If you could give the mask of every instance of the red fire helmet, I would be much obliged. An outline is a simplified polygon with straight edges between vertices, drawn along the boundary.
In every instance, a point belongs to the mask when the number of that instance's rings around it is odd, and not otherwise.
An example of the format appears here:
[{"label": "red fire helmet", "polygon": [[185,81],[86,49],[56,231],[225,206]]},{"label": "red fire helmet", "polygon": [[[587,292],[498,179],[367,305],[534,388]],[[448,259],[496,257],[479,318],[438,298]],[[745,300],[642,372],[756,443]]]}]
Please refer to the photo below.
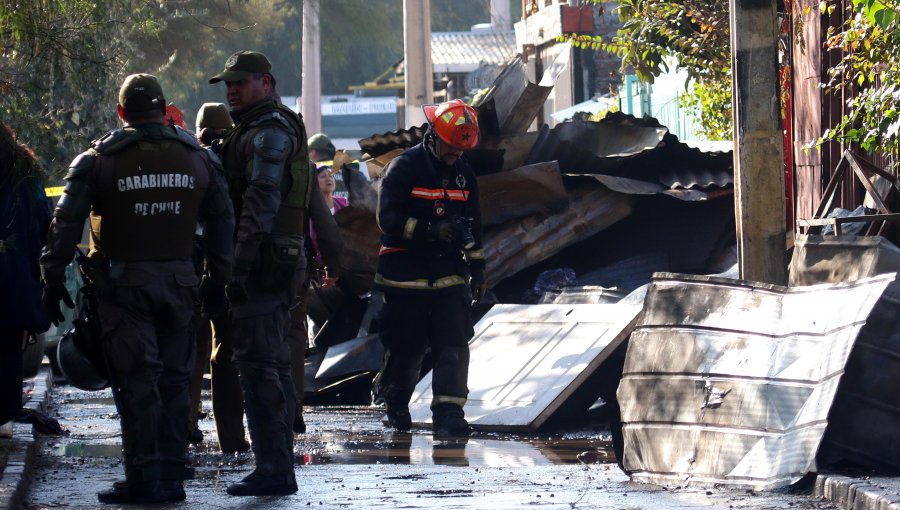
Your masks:
[{"label": "red fire helmet", "polygon": [[477,115],[476,111],[460,99],[454,99],[449,101],[438,104],[423,105],[423,110],[428,121],[437,136],[445,143],[457,149],[464,150],[473,149],[479,142],[479,131]]}]

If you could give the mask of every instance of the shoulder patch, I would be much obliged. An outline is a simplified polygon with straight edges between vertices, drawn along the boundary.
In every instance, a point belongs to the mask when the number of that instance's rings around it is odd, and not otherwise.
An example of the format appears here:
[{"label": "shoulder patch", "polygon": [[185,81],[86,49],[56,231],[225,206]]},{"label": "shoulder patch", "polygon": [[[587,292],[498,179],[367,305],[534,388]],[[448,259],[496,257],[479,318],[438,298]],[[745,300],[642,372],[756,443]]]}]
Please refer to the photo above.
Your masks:
[{"label": "shoulder patch", "polygon": [[293,129],[293,127],[290,122],[282,112],[277,110],[273,110],[262,115],[256,119],[255,124],[262,124],[270,122],[276,122],[286,127]]},{"label": "shoulder patch", "polygon": [[195,150],[203,150],[199,143],[197,139],[191,134],[187,131],[179,127],[175,126],[175,129],[178,136],[178,140],[191,148]]},{"label": "shoulder patch", "polygon": [[98,154],[96,150],[90,149],[78,155],[70,164],[66,176],[63,178],[66,180],[77,179],[86,175],[94,166],[96,162]]},{"label": "shoulder patch", "polygon": [[141,138],[141,133],[137,130],[133,128],[121,128],[109,132],[102,137],[92,141],[91,146],[98,154],[102,155],[114,153],[129,145],[133,142]]}]

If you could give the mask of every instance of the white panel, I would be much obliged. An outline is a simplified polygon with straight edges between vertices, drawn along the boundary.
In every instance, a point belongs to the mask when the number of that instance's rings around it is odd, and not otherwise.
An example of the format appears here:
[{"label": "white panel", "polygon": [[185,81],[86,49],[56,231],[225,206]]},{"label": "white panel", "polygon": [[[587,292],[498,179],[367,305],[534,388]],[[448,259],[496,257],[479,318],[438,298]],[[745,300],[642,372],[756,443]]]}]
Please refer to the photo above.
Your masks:
[{"label": "white panel", "polygon": [[[634,320],[641,309],[641,305],[603,304],[580,304],[576,305],[497,305],[475,326],[475,336],[470,344],[469,399],[465,407],[466,415],[472,426],[495,429],[537,429],[615,349],[627,335]],[[431,384],[432,376],[430,372],[416,387],[410,406],[413,422],[420,424],[430,422]]]}]

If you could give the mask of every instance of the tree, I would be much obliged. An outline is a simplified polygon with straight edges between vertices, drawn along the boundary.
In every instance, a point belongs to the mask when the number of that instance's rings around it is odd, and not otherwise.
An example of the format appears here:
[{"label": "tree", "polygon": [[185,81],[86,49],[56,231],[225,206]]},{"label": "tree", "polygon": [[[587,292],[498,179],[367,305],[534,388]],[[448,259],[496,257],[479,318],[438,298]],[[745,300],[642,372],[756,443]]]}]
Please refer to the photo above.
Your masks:
[{"label": "tree", "polygon": [[[580,46],[608,51],[622,58],[623,69],[632,69],[640,80],[653,83],[655,77],[668,70],[667,62],[676,61],[679,67],[688,73],[688,83],[694,84],[685,98],[686,105],[699,109],[703,135],[711,139],[731,138],[731,60],[729,42],[728,0],[619,0],[616,10],[623,25],[611,42],[596,36],[576,36],[573,41]],[[605,5],[615,0],[593,0],[598,4]]]},{"label": "tree", "polygon": [[[847,106],[848,111],[833,128],[827,130],[818,141],[819,146],[826,141],[835,141],[843,143],[858,143],[864,150],[873,151],[877,149],[894,156],[894,165],[897,166],[896,156],[900,153],[900,74],[900,7],[896,0],[853,0],[853,11],[841,30],[830,30],[826,39],[826,49],[841,49],[842,59],[834,67],[828,70],[829,81],[826,85],[826,93],[837,93],[846,89],[857,90]],[[841,7],[837,2],[822,3],[823,10],[828,11]]]},{"label": "tree", "polygon": [[95,2],[83,0],[74,1],[52,0],[25,2],[14,0],[0,0],[0,39],[3,43],[0,64],[0,111],[4,121],[12,125],[21,139],[34,149],[46,169],[59,173],[62,162],[72,158],[73,149],[98,132],[95,126],[111,122],[114,116],[108,105],[112,97],[116,72],[128,57],[139,51],[131,44],[133,34],[154,30],[154,25],[131,0],[109,0],[99,9]]}]

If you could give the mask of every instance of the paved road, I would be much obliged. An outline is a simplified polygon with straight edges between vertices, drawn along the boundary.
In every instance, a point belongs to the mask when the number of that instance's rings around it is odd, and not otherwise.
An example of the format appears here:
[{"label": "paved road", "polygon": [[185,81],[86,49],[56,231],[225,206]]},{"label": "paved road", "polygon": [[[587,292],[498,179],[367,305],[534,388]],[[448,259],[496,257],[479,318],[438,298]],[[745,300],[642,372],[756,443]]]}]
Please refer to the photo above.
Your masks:
[{"label": "paved road", "polygon": [[[191,449],[198,477],[186,485],[188,501],[167,508],[435,508],[456,509],[510,508],[688,509],[838,509],[833,503],[812,496],[809,489],[762,493],[737,490],[667,487],[633,484],[611,461],[603,430],[584,430],[534,437],[517,437],[500,434],[481,435],[465,440],[435,442],[427,429],[407,434],[389,434],[382,429],[379,410],[366,407],[316,407],[307,411],[308,434],[298,439],[296,446],[299,492],[289,497],[237,498],[225,495],[225,487],[253,468],[250,454],[222,455],[214,447],[211,418],[200,422],[207,440]],[[38,441],[38,454],[25,499],[25,508],[98,508],[95,494],[122,476],[117,416],[108,392],[88,393],[60,385],[51,391],[51,411],[71,433],[66,437],[41,437]],[[589,451],[597,462],[583,464],[576,459],[578,453]]]}]

